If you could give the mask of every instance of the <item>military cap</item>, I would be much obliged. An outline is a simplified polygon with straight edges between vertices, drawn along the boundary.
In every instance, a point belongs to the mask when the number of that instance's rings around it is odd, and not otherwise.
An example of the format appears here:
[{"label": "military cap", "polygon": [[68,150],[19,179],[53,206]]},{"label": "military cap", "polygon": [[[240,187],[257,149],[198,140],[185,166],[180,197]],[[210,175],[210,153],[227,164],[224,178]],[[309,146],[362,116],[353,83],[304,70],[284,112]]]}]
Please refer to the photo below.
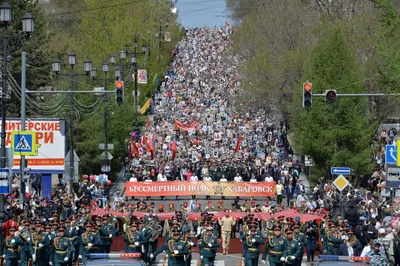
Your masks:
[{"label": "military cap", "polygon": [[139,226],[135,223],[132,223],[131,226],[132,227],[136,227]]},{"label": "military cap", "polygon": [[207,231],[213,231],[215,229],[213,227],[209,226],[208,228],[207,226]]},{"label": "military cap", "polygon": [[86,226],[87,227],[91,227],[94,226],[90,223],[87,223]]},{"label": "military cap", "polygon": [[66,231],[66,227],[62,226],[61,225],[58,229],[58,231],[66,232],[64,231]]},{"label": "military cap", "polygon": [[301,227],[297,224],[294,224],[293,229],[299,229]]},{"label": "military cap", "polygon": [[285,217],[281,215],[281,216],[278,217],[279,220],[281,220],[285,219]]},{"label": "military cap", "polygon": [[51,225],[47,225],[46,224],[45,229],[51,229]]},{"label": "military cap", "polygon": [[9,231],[16,231],[17,229],[17,228],[13,226],[9,228]]},{"label": "military cap", "polygon": [[292,234],[294,232],[290,229],[288,229],[284,232],[286,232],[286,234]]},{"label": "military cap", "polygon": [[281,231],[281,227],[279,226],[275,226],[274,229],[274,231]]}]

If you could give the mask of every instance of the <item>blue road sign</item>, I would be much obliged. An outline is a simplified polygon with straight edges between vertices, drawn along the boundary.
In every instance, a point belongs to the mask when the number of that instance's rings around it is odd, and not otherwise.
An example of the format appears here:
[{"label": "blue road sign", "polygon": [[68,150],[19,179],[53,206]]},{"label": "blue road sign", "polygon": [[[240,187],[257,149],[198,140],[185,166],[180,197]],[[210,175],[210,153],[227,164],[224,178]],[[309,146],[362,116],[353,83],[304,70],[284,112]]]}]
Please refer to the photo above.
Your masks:
[{"label": "blue road sign", "polygon": [[341,174],[346,175],[350,175],[350,169],[351,171],[350,167],[331,167],[331,174],[335,175],[339,175]]},{"label": "blue road sign", "polygon": [[385,159],[385,163],[388,164],[397,164],[397,147],[394,145],[386,145]]},{"label": "blue road sign", "polygon": [[37,149],[36,132],[30,131],[13,131],[12,133],[12,137],[11,142],[14,155],[15,154],[22,155],[33,156],[37,155]]},{"label": "blue road sign", "polygon": [[0,168],[0,194],[9,194],[10,192],[10,184],[9,180],[10,174],[10,170],[6,168]]}]

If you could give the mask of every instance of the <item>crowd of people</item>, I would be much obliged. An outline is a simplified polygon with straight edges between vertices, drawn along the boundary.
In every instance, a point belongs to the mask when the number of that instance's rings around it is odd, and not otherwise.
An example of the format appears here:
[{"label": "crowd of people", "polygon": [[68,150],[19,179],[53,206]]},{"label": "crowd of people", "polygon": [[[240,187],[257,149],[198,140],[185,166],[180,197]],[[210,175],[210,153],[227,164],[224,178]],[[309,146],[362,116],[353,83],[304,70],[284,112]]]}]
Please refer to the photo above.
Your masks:
[{"label": "crowd of people", "polygon": [[[199,246],[201,265],[212,266],[220,246],[223,255],[229,254],[232,238],[239,238],[243,246],[242,260],[246,266],[258,265],[259,258],[273,266],[291,265],[300,266],[305,252],[309,261],[314,261],[314,252],[331,255],[356,256],[370,256],[372,265],[385,265],[390,261],[395,264],[400,264],[399,226],[396,222],[396,201],[391,201],[389,195],[381,194],[380,186],[384,185],[385,174],[379,167],[374,174],[367,189],[357,189],[350,186],[340,194],[329,181],[322,180],[308,193],[300,178],[302,167],[294,158],[287,135],[287,125],[264,110],[253,110],[243,114],[237,109],[236,94],[241,89],[238,74],[238,59],[228,53],[232,28],[227,25],[220,28],[204,28],[186,29],[186,37],[176,46],[173,64],[160,89],[162,97],[157,100],[153,122],[147,122],[145,133],[140,136],[134,133],[130,144],[129,181],[136,182],[198,181],[249,182],[276,182],[275,197],[266,198],[263,207],[252,200],[235,198],[228,210],[222,200],[215,207],[210,200],[205,207],[193,197],[193,206],[184,201],[179,207],[172,202],[166,207],[162,204],[157,207],[149,198],[137,200],[121,195],[107,196],[104,182],[97,178],[84,178],[77,194],[69,190],[69,184],[65,184],[66,190],[55,190],[51,198],[43,198],[40,194],[40,182],[34,182],[36,187],[23,206],[18,201],[18,181],[14,183],[12,193],[6,197],[6,223],[2,226],[7,235],[1,251],[7,265],[26,265],[30,259],[35,266],[50,265],[70,265],[80,259],[84,263],[89,259],[91,253],[110,252],[113,241],[120,235],[124,237],[126,253],[141,253],[145,263],[152,264],[164,250],[167,254],[168,265],[190,266],[192,248]],[[274,215],[288,208],[296,210],[299,215],[294,218]],[[99,208],[120,213],[121,217],[110,215],[91,215]],[[303,214],[314,214],[324,218],[318,220],[300,221]],[[272,219],[260,220],[255,217],[256,212],[270,213]],[[194,220],[187,219],[190,212],[200,213],[201,218]],[[393,142],[393,132],[380,137]],[[223,211],[225,216],[215,219],[214,211]],[[160,217],[165,213],[173,213],[172,218],[165,220]],[[233,218],[232,212],[244,212],[243,217]],[[164,243],[159,243],[161,236],[165,238]],[[148,213],[144,217],[140,212]]]}]

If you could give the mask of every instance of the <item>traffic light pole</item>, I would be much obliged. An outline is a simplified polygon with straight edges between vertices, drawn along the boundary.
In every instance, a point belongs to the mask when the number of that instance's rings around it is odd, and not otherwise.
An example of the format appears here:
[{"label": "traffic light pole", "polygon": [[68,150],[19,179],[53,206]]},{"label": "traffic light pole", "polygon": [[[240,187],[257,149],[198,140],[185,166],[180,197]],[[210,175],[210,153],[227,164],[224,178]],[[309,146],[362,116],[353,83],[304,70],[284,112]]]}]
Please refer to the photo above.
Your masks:
[{"label": "traffic light pole", "polygon": [[[336,94],[337,97],[369,97],[374,96],[378,97],[389,96],[400,96],[400,93],[362,93],[360,94]],[[323,94],[312,94],[313,97],[325,97],[328,95],[325,93]]]}]

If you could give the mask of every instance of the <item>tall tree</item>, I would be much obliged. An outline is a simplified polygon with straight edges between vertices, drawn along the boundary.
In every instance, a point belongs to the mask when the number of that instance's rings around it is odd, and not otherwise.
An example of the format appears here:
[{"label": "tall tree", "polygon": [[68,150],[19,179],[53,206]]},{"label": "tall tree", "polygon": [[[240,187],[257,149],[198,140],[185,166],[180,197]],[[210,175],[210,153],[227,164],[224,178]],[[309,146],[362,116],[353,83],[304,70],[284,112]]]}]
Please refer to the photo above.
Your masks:
[{"label": "tall tree", "polygon": [[[370,173],[373,167],[372,158],[371,142],[377,127],[372,113],[368,112],[368,99],[357,97],[340,97],[336,102],[328,103],[323,99],[315,97],[313,101],[312,108],[308,110],[301,107],[302,97],[302,90],[296,90],[297,94],[292,103],[293,108],[291,112],[294,141],[295,148],[303,154],[308,154],[312,156],[318,168],[328,172],[331,166],[348,166],[352,168],[355,174],[361,174]],[[358,66],[354,50],[350,45],[342,30],[342,26],[338,24],[329,32],[318,40],[305,67],[305,74],[301,81],[309,80],[313,85],[313,93],[322,93],[326,90],[336,89],[337,93],[359,93],[363,91],[365,77]],[[339,68],[336,66],[348,66],[352,68]]]}]

